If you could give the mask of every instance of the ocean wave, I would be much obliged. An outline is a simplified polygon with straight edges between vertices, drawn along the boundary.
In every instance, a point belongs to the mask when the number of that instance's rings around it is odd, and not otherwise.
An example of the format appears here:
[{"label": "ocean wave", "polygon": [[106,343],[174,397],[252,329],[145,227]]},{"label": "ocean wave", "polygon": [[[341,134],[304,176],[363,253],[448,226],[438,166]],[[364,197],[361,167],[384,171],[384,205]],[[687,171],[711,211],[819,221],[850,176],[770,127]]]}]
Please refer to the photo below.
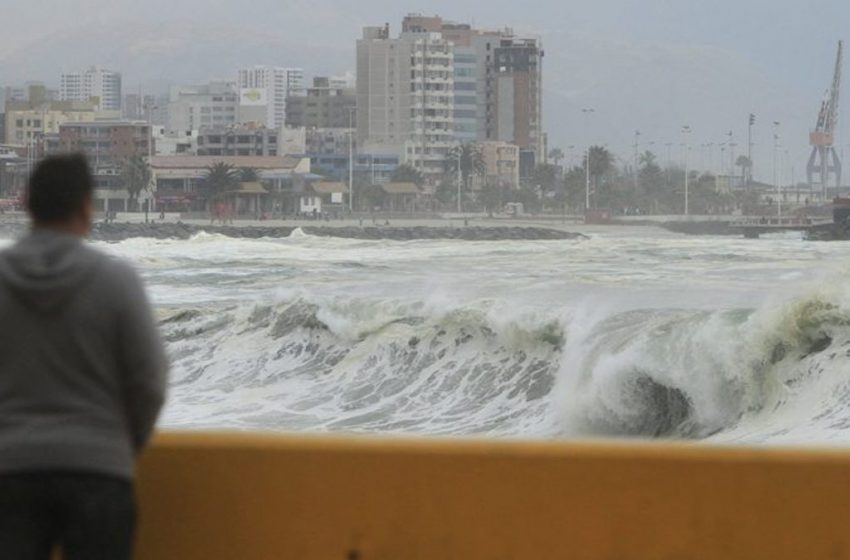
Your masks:
[{"label": "ocean wave", "polygon": [[253,429],[366,431],[517,436],[612,436],[704,438],[726,441],[799,440],[815,425],[837,439],[850,421],[847,355],[850,350],[850,312],[843,294],[811,290],[789,299],[769,302],[755,309],[721,310],[659,309],[619,312],[590,306],[523,314],[487,300],[452,307],[444,302],[313,298],[291,292],[279,303],[180,308],[163,315],[160,323],[175,363],[172,400],[165,418],[171,426],[244,427]]}]

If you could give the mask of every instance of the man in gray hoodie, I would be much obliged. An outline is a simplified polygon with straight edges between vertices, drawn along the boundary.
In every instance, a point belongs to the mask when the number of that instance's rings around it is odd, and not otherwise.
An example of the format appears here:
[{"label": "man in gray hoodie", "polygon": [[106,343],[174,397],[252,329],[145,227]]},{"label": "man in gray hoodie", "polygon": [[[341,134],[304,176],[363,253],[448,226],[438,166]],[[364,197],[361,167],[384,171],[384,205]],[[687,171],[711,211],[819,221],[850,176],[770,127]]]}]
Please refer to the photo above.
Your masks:
[{"label": "man in gray hoodie", "polygon": [[7,560],[48,560],[52,547],[61,546],[66,560],[119,560],[131,557],[135,515],[133,480],[135,459],[147,443],[164,400],[168,364],[141,281],[132,267],[85,244],[92,225],[93,178],[84,157],[77,154],[47,158],[35,169],[29,181],[27,205],[34,227],[25,238],[0,253],[0,558]]}]

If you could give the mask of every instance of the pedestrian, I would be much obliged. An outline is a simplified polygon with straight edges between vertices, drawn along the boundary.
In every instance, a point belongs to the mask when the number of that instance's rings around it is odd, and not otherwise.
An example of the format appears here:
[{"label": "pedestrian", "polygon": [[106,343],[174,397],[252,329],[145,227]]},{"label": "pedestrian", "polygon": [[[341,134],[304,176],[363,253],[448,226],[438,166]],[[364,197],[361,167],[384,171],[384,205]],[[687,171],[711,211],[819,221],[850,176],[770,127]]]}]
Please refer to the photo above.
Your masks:
[{"label": "pedestrian", "polygon": [[93,176],[83,155],[64,155],[45,158],[36,168],[29,181],[26,207],[33,223],[30,233],[0,254],[0,556],[5,560],[49,560],[54,545],[61,548],[65,560],[121,560],[131,558],[136,513],[133,484],[135,460],[148,442],[164,399],[167,369],[164,351],[140,278],[131,266],[85,244],[92,225]]}]

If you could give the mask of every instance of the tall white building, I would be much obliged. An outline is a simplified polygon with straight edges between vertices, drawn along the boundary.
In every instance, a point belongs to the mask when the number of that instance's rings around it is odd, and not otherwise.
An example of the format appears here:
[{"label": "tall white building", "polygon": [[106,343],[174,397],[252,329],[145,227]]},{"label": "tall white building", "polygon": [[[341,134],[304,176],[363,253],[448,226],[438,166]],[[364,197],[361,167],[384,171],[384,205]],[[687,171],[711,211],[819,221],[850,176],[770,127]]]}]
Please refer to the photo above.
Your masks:
[{"label": "tall white building", "polygon": [[246,109],[252,107],[265,107],[265,122],[260,123],[270,128],[278,128],[284,125],[286,112],[286,97],[304,95],[305,91],[305,79],[303,69],[258,65],[239,70],[237,82],[241,103],[246,108],[243,112],[257,114],[257,109]]},{"label": "tall white building", "polygon": [[367,150],[401,155],[405,162],[417,168],[432,183],[443,173],[445,158],[456,142],[454,135],[454,63],[453,45],[438,33],[422,32],[403,32],[396,38],[390,38],[388,27],[364,27],[363,36],[357,43],[357,130],[358,144]]},{"label": "tall white building", "polygon": [[168,109],[168,121],[167,132],[172,133],[182,133],[208,127],[232,125],[238,122],[239,97],[233,82],[212,82],[206,85],[194,86],[172,86],[169,96]]},{"label": "tall white building", "polygon": [[59,97],[61,101],[87,101],[94,97],[100,98],[100,110],[121,111],[122,95],[122,78],[121,73],[94,66],[78,72],[65,72],[61,73]]}]

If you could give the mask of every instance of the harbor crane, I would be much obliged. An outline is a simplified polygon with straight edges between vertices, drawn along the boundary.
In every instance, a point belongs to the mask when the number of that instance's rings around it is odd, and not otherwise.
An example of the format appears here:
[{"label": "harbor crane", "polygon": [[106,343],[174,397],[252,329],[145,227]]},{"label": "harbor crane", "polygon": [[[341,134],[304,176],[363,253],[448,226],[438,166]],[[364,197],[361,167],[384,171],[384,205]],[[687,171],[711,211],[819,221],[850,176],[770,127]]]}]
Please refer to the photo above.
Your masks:
[{"label": "harbor crane", "polygon": [[807,173],[808,181],[811,186],[819,185],[824,195],[830,184],[830,176],[834,177],[834,185],[838,188],[841,184],[841,163],[834,147],[835,132],[837,128],[843,53],[843,42],[839,41],[832,86],[821,105],[815,129],[810,134],[810,142],[812,150],[807,166]]}]

